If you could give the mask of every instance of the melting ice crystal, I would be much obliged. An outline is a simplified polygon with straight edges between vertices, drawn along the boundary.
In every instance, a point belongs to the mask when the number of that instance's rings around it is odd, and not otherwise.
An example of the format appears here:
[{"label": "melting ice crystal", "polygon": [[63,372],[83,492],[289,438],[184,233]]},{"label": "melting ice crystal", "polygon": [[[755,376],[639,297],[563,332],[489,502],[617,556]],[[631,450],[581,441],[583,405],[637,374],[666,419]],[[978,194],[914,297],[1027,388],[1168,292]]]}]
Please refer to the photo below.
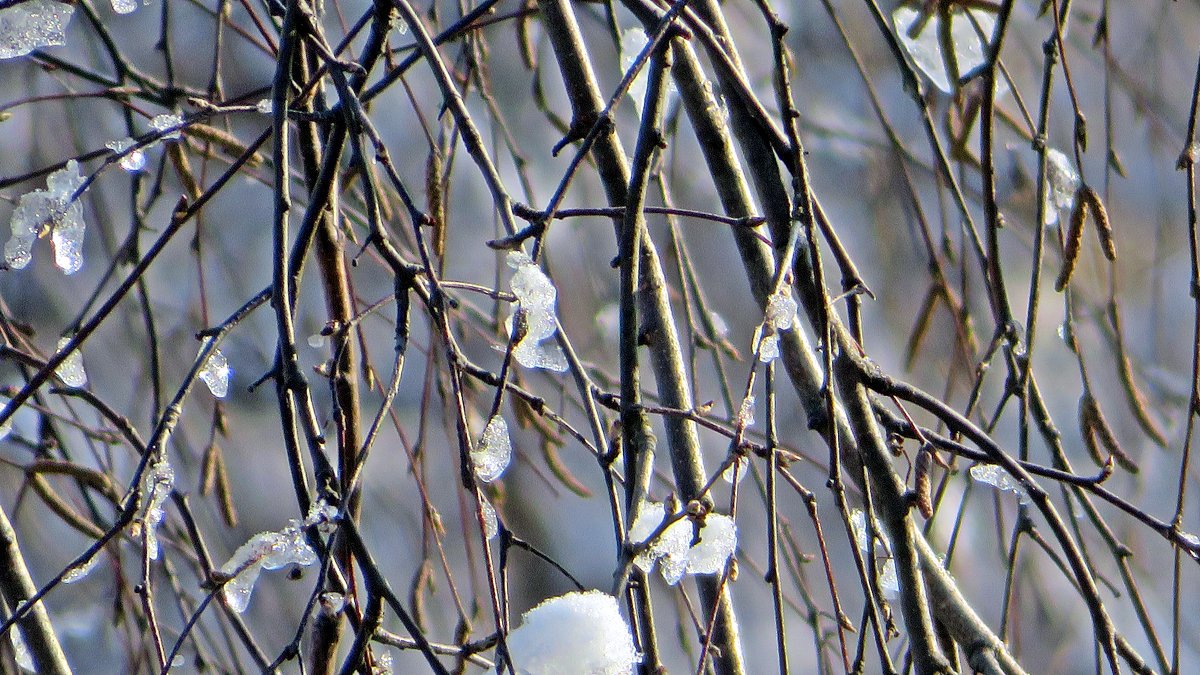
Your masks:
[{"label": "melting ice crystal", "polygon": [[316,525],[320,531],[327,534],[337,515],[337,509],[319,499],[312,507],[304,521],[290,520],[288,525],[279,531],[260,532],[237,549],[231,557],[221,568],[221,573],[228,578],[222,592],[230,608],[239,613],[244,612],[247,607],[255,584],[262,570],[273,570],[293,565],[307,566],[317,562],[317,554],[307,542],[304,531],[307,526]]},{"label": "melting ice crystal", "polygon": [[[124,155],[119,162],[121,168],[131,173],[135,173],[141,171],[144,167],[146,163],[145,154],[140,148]],[[109,142],[105,145],[117,154],[122,154],[127,152],[137,144],[133,138],[127,137],[125,138]]]},{"label": "melting ice crystal", "polygon": [[[669,585],[677,584],[684,574],[715,574],[723,571],[726,563],[736,548],[736,527],[731,517],[713,513],[706,516],[704,525],[700,528],[698,541],[692,546],[693,528],[690,519],[682,518],[672,523],[635,557],[634,563],[642,570],[647,573],[653,570],[656,564],[660,564],[660,572]],[[663,522],[666,512],[663,503],[647,502],[630,529],[629,540],[636,544],[643,544]]]},{"label": "melting ice crystal", "polygon": [[78,200],[72,200],[73,193],[85,183],[76,160],[69,160],[64,167],[48,176],[47,190],[36,190],[22,195],[10,219],[11,236],[4,248],[4,259],[10,267],[17,269],[26,267],[32,259],[32,247],[37,238],[49,232],[55,249],[55,263],[68,275],[77,272],[82,266],[82,247],[85,227],[82,206]]},{"label": "melting ice crystal", "polygon": [[517,673],[521,675],[559,675],[566,673],[585,675],[630,675],[641,658],[635,649],[631,633],[614,597],[599,591],[570,593],[546,600],[523,615],[522,624],[507,637],[507,646]]},{"label": "melting ice crystal", "polygon": [[[507,265],[515,270],[511,283],[511,288],[519,303],[520,311],[524,312],[526,327],[525,334],[513,350],[513,356],[525,368],[540,368],[561,372],[567,369],[566,357],[561,349],[552,339],[556,331],[556,303],[557,291],[552,282],[527,254],[519,250],[508,254]],[[510,317],[508,328],[511,334],[512,325]]]},{"label": "melting ice crystal", "polygon": [[180,138],[180,133],[178,128],[183,122],[182,116],[178,114],[161,114],[156,116],[151,120],[150,125],[155,131],[162,132],[174,128],[176,130],[163,134],[162,138],[165,140],[174,140]]},{"label": "melting ice crystal", "polygon": [[218,398],[223,398],[227,395],[232,371],[225,356],[219,349],[213,349],[197,376],[205,383],[212,394]]},{"label": "melting ice crystal", "polygon": [[[941,41],[941,16],[936,12],[924,14],[917,9],[902,5],[893,12],[893,20],[898,38],[917,67],[943,92],[951,93],[957,84],[950,81],[950,75]],[[967,75],[985,64],[987,44],[981,38],[985,36],[990,44],[994,31],[996,18],[994,13],[979,8],[965,11],[953,6],[948,14],[951,25],[950,37],[959,76]]]},{"label": "melting ice crystal", "polygon": [[1011,476],[1005,469],[997,465],[985,464],[978,464],[970,468],[970,475],[976,481],[988,484],[1001,491],[1014,492],[1021,503],[1030,503],[1028,494],[1018,481]]},{"label": "melting ice crystal", "polygon": [[[87,381],[87,376],[83,366],[81,352],[77,347],[60,364],[55,371],[58,378],[66,385],[72,387],[83,387]],[[57,342],[57,351],[62,351],[70,341],[69,337],[64,336]]]},{"label": "melting ice crystal", "polygon": [[[899,593],[899,585],[894,560],[889,556],[876,566],[878,584],[885,597],[889,599],[895,598]],[[852,509],[850,516],[851,526],[857,547],[862,554],[867,555],[871,553],[868,536],[869,530],[867,526],[865,513],[860,509]],[[886,550],[891,551],[890,542],[882,531],[877,534]],[[876,552],[880,551],[877,546]]]},{"label": "melting ice crystal", "polygon": [[1072,209],[1076,193],[1081,185],[1081,178],[1066,155],[1057,149],[1051,148],[1046,151],[1047,162],[1046,177],[1046,184],[1044,192],[1044,207],[1045,215],[1043,223],[1048,226],[1054,225],[1059,221],[1060,211]]},{"label": "melting ice crystal", "polygon": [[65,28],[73,14],[75,8],[68,4],[51,0],[29,0],[0,10],[0,60],[26,55],[34,50],[49,46],[57,46],[65,44]]}]

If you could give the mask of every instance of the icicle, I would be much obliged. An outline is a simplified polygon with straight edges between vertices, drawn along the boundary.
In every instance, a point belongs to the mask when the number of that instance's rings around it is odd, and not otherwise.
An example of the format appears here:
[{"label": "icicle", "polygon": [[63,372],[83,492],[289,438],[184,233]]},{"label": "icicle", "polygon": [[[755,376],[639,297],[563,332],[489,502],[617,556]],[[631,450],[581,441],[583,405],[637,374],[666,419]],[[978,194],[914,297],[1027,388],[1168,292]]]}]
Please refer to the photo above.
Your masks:
[{"label": "icicle", "polygon": [[304,524],[293,519],[282,531],[258,533],[236,550],[220,571],[228,579],[223,588],[223,594],[230,608],[238,613],[245,612],[255,584],[262,570],[276,570],[290,565],[309,566],[317,561],[317,554],[307,543],[303,530]]},{"label": "icicle", "polygon": [[29,0],[0,10],[0,59],[7,59],[25,55],[37,49],[65,44],[65,29],[73,14],[75,8],[68,4],[51,0]]},{"label": "icicle", "polygon": [[153,560],[159,557],[159,545],[157,535],[157,528],[165,518],[164,503],[174,487],[175,475],[164,452],[158,459],[148,466],[143,475],[139,493],[139,497],[142,508],[141,516],[136,526],[135,535],[140,533],[145,542],[149,558]]},{"label": "icicle", "polygon": [[32,673],[36,673],[37,671],[30,652],[19,627],[14,625],[9,631],[10,641],[12,645],[14,660],[20,669]]},{"label": "icicle", "polygon": [[68,275],[76,272],[82,267],[82,244],[85,228],[81,203],[70,198],[84,183],[76,160],[69,160],[64,168],[49,175],[46,190],[35,190],[22,196],[10,219],[11,237],[5,246],[4,257],[9,266],[16,269],[24,268],[31,261],[33,244],[38,237],[50,232],[56,255],[56,264]]}]

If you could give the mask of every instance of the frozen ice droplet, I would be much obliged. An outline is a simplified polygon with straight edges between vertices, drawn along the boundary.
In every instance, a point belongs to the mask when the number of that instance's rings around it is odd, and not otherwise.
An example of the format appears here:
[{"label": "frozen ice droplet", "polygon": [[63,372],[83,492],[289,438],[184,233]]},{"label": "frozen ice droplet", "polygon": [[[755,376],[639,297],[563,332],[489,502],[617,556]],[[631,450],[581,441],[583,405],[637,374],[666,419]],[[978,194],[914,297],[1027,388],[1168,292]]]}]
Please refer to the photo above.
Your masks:
[{"label": "frozen ice droplet", "polygon": [[316,553],[307,542],[301,522],[293,520],[281,531],[260,532],[238,548],[230,558],[221,568],[221,572],[227,579],[222,592],[231,609],[239,613],[244,612],[247,606],[255,584],[262,571],[280,569],[291,565],[310,566],[318,560]]},{"label": "frozen ice droplet", "polygon": [[31,260],[34,242],[46,233],[51,233],[58,266],[70,275],[82,267],[82,243],[84,232],[82,205],[73,198],[75,191],[83,186],[85,179],[79,173],[79,164],[72,159],[61,169],[49,175],[46,190],[36,190],[22,195],[10,219],[11,237],[5,246],[5,259],[10,267],[17,269],[27,266]]},{"label": "frozen ice droplet", "polygon": [[997,465],[987,464],[978,464],[970,468],[970,475],[974,480],[990,485],[999,490],[1015,493],[1021,503],[1029,503],[1029,497],[1022,485],[1016,480],[1003,468]]},{"label": "frozen ice droplet", "polygon": [[[540,368],[563,373],[568,367],[565,355],[552,338],[557,330],[556,308],[557,290],[545,273],[523,251],[513,251],[507,257],[507,265],[515,270],[510,285],[525,319],[525,334],[513,350],[513,357],[525,368]],[[508,324],[510,335],[513,324],[511,317]]]},{"label": "frozen ice droplet", "polygon": [[759,361],[766,363],[770,362],[779,356],[780,352],[779,350],[778,335],[763,335],[759,347]]},{"label": "frozen ice droplet", "polygon": [[[942,43],[942,18],[939,12],[925,12],[909,6],[900,6],[893,14],[893,21],[899,40],[915,64],[937,88],[950,94],[958,83],[952,81]],[[959,77],[967,76],[985,64],[988,46],[993,36],[996,18],[994,13],[979,8],[965,11],[953,6],[949,12],[951,44]]]},{"label": "frozen ice droplet", "polygon": [[[60,364],[55,371],[58,378],[69,387],[83,387],[87,382],[87,376],[83,366],[81,352],[77,347]],[[61,351],[70,341],[69,337],[64,336],[57,342],[57,350]]]},{"label": "frozen ice droplet", "polygon": [[1060,211],[1069,210],[1073,207],[1076,194],[1081,185],[1081,178],[1068,158],[1063,152],[1050,147],[1046,152],[1047,165],[1046,174],[1046,184],[1044,192],[1045,210],[1044,224],[1048,226],[1056,225],[1060,216]]},{"label": "frozen ice droplet", "polygon": [[738,426],[745,427],[752,426],[755,422],[756,397],[753,395],[748,395],[740,405],[735,422]]},{"label": "frozen ice droplet", "polygon": [[769,296],[765,311],[765,320],[777,331],[783,331],[791,328],[795,319],[798,305],[792,297],[790,288],[785,287]]},{"label": "frozen ice droplet", "polygon": [[138,7],[137,0],[111,0],[111,5],[114,11],[119,14],[128,14],[134,12]]},{"label": "frozen ice droplet", "polygon": [[14,659],[19,668],[27,672],[33,673],[37,672],[35,665],[28,647],[25,641],[20,627],[14,625],[9,631],[11,646],[12,644]]},{"label": "frozen ice droplet", "polygon": [[128,172],[133,173],[141,171],[145,167],[146,160],[144,152],[140,149],[129,151],[137,144],[134,139],[128,137],[121,139],[106,143],[106,147],[112,150],[119,155],[130,151],[121,158],[119,162],[121,168]]},{"label": "frozen ice droplet", "polygon": [[51,0],[31,0],[0,9],[0,59],[7,59],[25,55],[37,49],[65,44],[65,28],[73,14],[75,8],[68,4]]},{"label": "frozen ice droplet", "polygon": [[172,491],[175,483],[175,474],[164,452],[156,461],[147,467],[142,479],[139,494],[141,509],[140,526],[150,560],[159,557],[159,547],[157,535],[157,529],[165,517],[164,503]]},{"label": "frozen ice droplet", "polygon": [[488,541],[496,537],[498,533],[498,521],[496,512],[493,506],[485,499],[481,499],[481,505],[483,516],[485,536]]},{"label": "frozen ice droplet", "polygon": [[476,477],[483,482],[491,482],[499,478],[511,461],[511,444],[507,424],[503,417],[498,414],[489,420],[485,428],[480,441],[470,454]]},{"label": "frozen ice droplet", "polygon": [[83,260],[83,243],[85,232],[85,226],[82,215],[82,205],[76,200],[67,207],[58,223],[52,231],[51,240],[55,254],[55,264],[67,275],[73,274],[82,268]]},{"label": "frozen ice droplet", "polygon": [[734,458],[734,461],[729,464],[722,473],[722,479],[726,482],[731,484],[740,483],[747,475],[749,468],[749,460],[745,457],[739,456]]},{"label": "frozen ice droplet", "polygon": [[256,111],[261,114],[268,115],[273,114],[273,102],[269,99],[265,98],[260,100],[256,103]]},{"label": "frozen ice droplet", "polygon": [[161,114],[156,116],[151,120],[150,125],[156,132],[163,132],[169,129],[175,128],[175,130],[162,135],[163,140],[174,140],[180,138],[180,133],[178,128],[183,124],[182,116],[178,114]]},{"label": "frozen ice droplet", "polygon": [[593,675],[630,675],[641,658],[635,648],[631,631],[621,614],[616,598],[600,591],[570,593],[546,600],[523,615],[521,625],[510,633],[506,641],[516,672],[522,675],[562,675],[567,673]]},{"label": "frozen ice droplet", "polygon": [[[648,42],[647,37],[643,29],[639,27],[633,27],[621,31],[620,50],[622,71],[627,72],[633,65],[637,57]],[[627,90],[627,95],[632,101],[636,111],[640,114],[645,97],[647,84],[647,69],[644,65],[632,82]]]},{"label": "frozen ice droplet", "polygon": [[62,583],[67,584],[75,583],[89,575],[99,564],[101,556],[99,551],[87,560],[70,568],[64,575],[62,579]]},{"label": "frozen ice droplet", "polygon": [[[227,395],[232,371],[229,366],[226,358],[219,349],[213,349],[197,376],[206,384],[212,395],[218,398],[223,398]],[[203,345],[200,351],[203,352]]]}]

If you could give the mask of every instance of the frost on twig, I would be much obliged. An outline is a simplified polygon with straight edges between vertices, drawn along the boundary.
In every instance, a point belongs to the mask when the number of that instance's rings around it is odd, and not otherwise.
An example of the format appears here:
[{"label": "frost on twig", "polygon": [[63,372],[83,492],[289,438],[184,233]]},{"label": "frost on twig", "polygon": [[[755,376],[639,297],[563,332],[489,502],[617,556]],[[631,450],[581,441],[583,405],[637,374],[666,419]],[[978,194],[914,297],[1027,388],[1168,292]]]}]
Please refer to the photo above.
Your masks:
[{"label": "frost on twig", "polygon": [[170,129],[175,129],[167,133],[162,134],[162,140],[176,140],[180,138],[180,132],[178,128],[182,125],[183,121],[182,116],[178,114],[161,114],[156,116],[151,120],[150,125],[155,131],[162,133]]},{"label": "frost on twig", "polygon": [[49,175],[46,190],[36,190],[22,195],[10,219],[11,236],[4,248],[5,261],[11,268],[18,269],[26,267],[32,259],[32,248],[36,239],[49,233],[55,250],[55,264],[69,276],[82,268],[82,247],[85,228],[82,205],[71,196],[84,184],[84,179],[79,173],[79,164],[71,159],[63,168]]},{"label": "frost on twig", "polygon": [[[671,585],[678,583],[684,574],[713,574],[720,573],[736,548],[736,527],[731,517],[713,513],[705,517],[704,525],[700,529],[697,542],[693,546],[693,529],[691,521],[686,518],[679,518],[656,537],[635,557],[634,562],[643,572],[650,573],[658,563],[662,576]],[[629,540],[636,545],[644,544],[663,522],[667,514],[663,503],[647,502],[629,531]]]},{"label": "frost on twig", "polygon": [[1019,482],[1012,477],[1005,469],[997,465],[985,464],[978,464],[970,468],[970,475],[975,480],[992,486],[998,490],[1012,492],[1018,496],[1019,501],[1023,504],[1027,504],[1031,501],[1029,495]]},{"label": "frost on twig", "polygon": [[[926,13],[913,7],[901,6],[892,14],[897,36],[914,63],[937,88],[951,94],[958,83],[949,81],[951,77],[941,39],[941,14],[936,11]],[[985,9],[977,8],[966,11],[952,5],[948,15],[950,22],[950,37],[958,78],[968,77],[986,62],[988,47],[993,36],[996,20],[995,14]]]},{"label": "frost on twig", "polygon": [[546,600],[523,615],[521,626],[509,634],[506,641],[509,654],[518,674],[525,675],[559,675],[565,673],[576,673],[590,675],[629,675],[641,658],[635,648],[631,632],[613,596],[595,590],[584,592],[574,592]]},{"label": "frost on twig", "polygon": [[[56,369],[55,374],[63,383],[70,387],[83,387],[87,382],[87,376],[83,366],[81,351],[77,347],[60,364]],[[57,351],[61,351],[70,341],[69,337],[64,336],[57,342]]]},{"label": "frost on twig", "polygon": [[[212,395],[218,398],[223,398],[227,395],[232,371],[225,356],[219,349],[213,349],[199,372],[198,377],[206,384]],[[199,352],[203,353],[204,345]]]},{"label": "frost on twig", "polygon": [[499,478],[511,461],[511,444],[507,424],[503,417],[499,413],[489,420],[484,430],[480,441],[475,448],[471,450],[470,456],[476,477],[483,482],[491,482]]},{"label": "frost on twig", "polygon": [[144,539],[148,557],[153,560],[159,557],[159,545],[157,535],[157,528],[165,518],[164,503],[174,487],[175,474],[164,452],[148,466],[143,474],[139,490],[139,499],[140,509],[138,518],[132,523],[132,535]]},{"label": "frost on twig", "polygon": [[758,341],[757,350],[759,361],[766,363],[772,361],[779,356],[779,343],[778,332],[790,330],[796,320],[797,304],[792,297],[791,288],[785,285],[768,297],[765,310],[764,321],[760,330],[756,332]]},{"label": "frost on twig", "polygon": [[[561,372],[567,370],[567,362],[563,351],[552,339],[557,330],[556,309],[557,290],[549,279],[526,253],[519,251],[508,253],[507,265],[515,270],[511,283],[511,288],[519,303],[519,307],[525,318],[525,332],[513,349],[513,356],[525,368],[540,368]],[[509,318],[506,327],[511,335],[515,316]]]},{"label": "frost on twig", "polygon": [[71,584],[81,580],[88,576],[99,564],[101,557],[100,551],[96,551],[91,557],[67,570],[62,579],[62,583],[67,584]]},{"label": "frost on twig", "polygon": [[258,533],[237,549],[219,571],[225,582],[222,592],[231,610],[241,614],[247,607],[255,584],[262,570],[276,570],[290,565],[307,566],[317,562],[317,554],[307,542],[305,534],[305,527],[316,525],[321,533],[329,533],[337,516],[337,509],[321,500],[314,503],[304,522],[292,518],[283,530]]},{"label": "frost on twig", "polygon": [[65,45],[65,29],[73,14],[75,8],[68,4],[51,0],[30,0],[0,10],[0,59],[7,59],[25,55],[37,49],[50,46]]},{"label": "frost on twig", "polygon": [[[899,595],[899,584],[894,561],[890,556],[891,544],[884,532],[878,532],[878,538],[884,549],[888,552],[882,562],[876,566],[878,585],[885,598],[892,599]],[[851,526],[858,550],[864,555],[870,555],[872,550],[868,536],[869,530],[866,520],[866,515],[862,509],[852,509],[850,516]]]},{"label": "frost on twig", "polygon": [[1066,155],[1057,149],[1049,148],[1046,152],[1047,165],[1046,174],[1046,184],[1044,190],[1044,213],[1043,224],[1047,226],[1057,225],[1061,211],[1070,211],[1073,207],[1077,193],[1082,183],[1080,176]]},{"label": "frost on twig", "polygon": [[497,536],[499,529],[497,514],[493,506],[485,499],[481,498],[481,506],[483,515],[485,539],[490,540]]}]

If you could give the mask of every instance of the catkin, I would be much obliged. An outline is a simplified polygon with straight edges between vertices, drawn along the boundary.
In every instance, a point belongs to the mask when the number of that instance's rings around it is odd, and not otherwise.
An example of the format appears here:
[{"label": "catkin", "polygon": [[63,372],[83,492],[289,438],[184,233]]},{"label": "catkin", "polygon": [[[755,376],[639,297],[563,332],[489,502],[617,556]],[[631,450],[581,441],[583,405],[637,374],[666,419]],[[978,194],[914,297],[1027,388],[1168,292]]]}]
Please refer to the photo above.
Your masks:
[{"label": "catkin", "polygon": [[1059,292],[1063,291],[1069,282],[1077,263],[1081,247],[1081,243],[1090,205],[1088,201],[1077,194],[1075,199],[1070,218],[1069,227],[1067,231],[1063,257],[1063,265],[1054,288]]},{"label": "catkin", "polygon": [[1098,194],[1089,186],[1083,184],[1078,198],[1085,202],[1092,213],[1096,223],[1098,237],[1105,256],[1109,261],[1116,261],[1116,251],[1113,230],[1104,205]]}]

